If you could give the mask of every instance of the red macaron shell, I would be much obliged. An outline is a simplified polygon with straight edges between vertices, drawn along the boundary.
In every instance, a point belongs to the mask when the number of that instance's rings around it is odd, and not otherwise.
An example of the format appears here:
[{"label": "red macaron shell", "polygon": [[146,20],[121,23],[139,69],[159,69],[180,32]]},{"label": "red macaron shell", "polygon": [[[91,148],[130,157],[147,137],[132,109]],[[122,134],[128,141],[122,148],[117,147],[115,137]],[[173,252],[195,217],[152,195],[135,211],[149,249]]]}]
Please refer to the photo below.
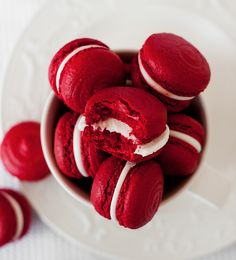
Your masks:
[{"label": "red macaron shell", "polygon": [[166,97],[155,90],[146,83],[145,80],[141,74],[138,64],[138,59],[137,55],[133,58],[131,66],[131,78],[133,85],[134,86],[145,90],[151,94],[155,96],[165,105],[168,112],[177,112],[182,110],[189,106],[193,100],[181,101],[176,100]]},{"label": "red macaron shell", "polygon": [[[100,41],[94,39],[88,38],[79,38],[81,39],[76,39],[68,43],[59,50],[54,56],[50,64],[48,72],[48,76],[51,87],[54,91],[58,98],[61,98],[61,94],[58,91],[56,85],[56,74],[61,63],[65,58],[66,56],[76,49],[83,46],[90,45],[98,45],[106,47],[108,50],[108,46],[107,46],[103,43]],[[59,85],[59,89],[60,91],[60,87]]]},{"label": "red macaron shell", "polygon": [[169,114],[168,117],[167,123],[170,129],[173,130],[179,131],[183,133],[187,134],[196,139],[201,145],[202,146],[204,146],[206,141],[206,135],[205,131],[203,127],[198,121],[187,115],[183,114]]},{"label": "red macaron shell", "polygon": [[97,149],[96,145],[92,142],[87,139],[88,138],[83,138],[83,132],[81,135],[81,155],[82,161],[84,168],[88,175],[94,178],[101,164],[105,159],[109,157],[109,154],[101,150]]},{"label": "red macaron shell", "polygon": [[[160,164],[163,170],[164,174],[170,175],[185,176],[193,174],[197,168],[199,164],[201,157],[201,151],[200,153],[192,146],[184,141],[170,135],[169,140],[167,144],[163,149],[157,158],[157,160]],[[181,114],[177,114],[175,115],[170,115],[168,119],[168,124],[171,130],[179,131],[192,137],[198,141],[201,145],[202,149],[204,149],[205,141],[206,138],[204,129],[199,122],[188,116]]]},{"label": "red macaron shell", "polygon": [[[148,37],[139,53],[142,64],[147,73],[152,79],[166,90],[178,96],[189,97],[196,96],[206,88],[209,82],[211,72],[208,63],[201,53],[190,43],[181,37],[170,33],[160,33],[158,34],[154,34]],[[171,98],[165,96],[151,87],[147,87],[147,83],[141,74],[137,57],[135,57],[132,63],[131,70],[131,75],[134,85],[146,89],[156,96],[165,104],[168,111],[171,112],[179,112],[188,106],[191,102],[191,100],[178,100]]]},{"label": "red macaron shell", "polygon": [[78,114],[71,111],[69,111],[62,115],[62,116],[59,120],[56,127],[54,139],[54,153],[57,164],[59,168],[63,174],[69,177],[77,178],[81,178],[83,177],[77,168],[75,161],[73,149],[73,134],[75,125],[77,121],[79,115]]},{"label": "red macaron shell", "polygon": [[21,194],[20,193],[10,189],[2,189],[4,188],[0,189],[0,195],[2,191],[6,193],[12,197],[17,201],[21,208],[23,214],[24,220],[24,226],[22,232],[19,237],[20,238],[26,234],[29,229],[31,222],[31,216],[32,214],[31,207],[27,199]]},{"label": "red macaron shell", "polygon": [[107,49],[103,48],[91,48],[83,51],[77,54],[73,57],[67,62],[63,71],[61,75],[61,92],[62,98],[65,104],[70,108],[76,112],[83,113],[86,104],[89,98],[95,93],[99,90],[108,87],[121,85],[125,83],[125,78],[126,74],[124,65],[120,58],[113,52]]},{"label": "red macaron shell", "polygon": [[41,145],[40,138],[40,124],[36,122],[28,121],[17,124],[12,127],[6,134],[1,145],[1,157],[3,164],[8,172],[21,180],[30,181],[34,181],[42,179],[50,173],[44,158]]},{"label": "red macaron shell", "polygon": [[[121,121],[127,124],[133,129],[132,134],[137,138],[138,144],[144,144],[149,142],[160,135],[165,131],[166,125],[167,115],[165,107],[156,98],[144,91],[133,87],[115,87],[97,92],[87,103],[85,112],[86,122],[89,126],[84,129],[85,135],[96,143],[97,147],[120,158],[131,161],[141,161],[145,158],[138,154],[133,154],[137,146],[131,139],[128,139],[119,133],[113,132],[112,133],[106,130],[102,131],[99,128],[95,130],[92,126],[92,124],[108,118],[113,118]],[[159,151],[155,153],[151,154],[148,158],[154,157]]]},{"label": "red macaron shell", "polygon": [[9,202],[5,197],[5,196],[0,193],[0,246],[2,246],[12,240],[15,234],[17,226],[16,217],[14,210]]},{"label": "red macaron shell", "polygon": [[97,172],[92,185],[91,195],[90,199],[94,207],[98,213],[106,218],[110,219],[110,207],[112,198],[116,184],[119,178],[121,172],[124,167],[125,163],[126,162],[122,160],[115,157],[110,157],[102,163],[100,167]]},{"label": "red macaron shell", "polygon": [[152,34],[145,42],[140,52],[140,55],[142,63],[149,75],[159,84],[169,91],[177,95],[184,96],[196,96],[205,89],[209,82],[210,78],[210,69],[206,60],[203,56],[191,43],[179,36],[169,33]]},{"label": "red macaron shell", "polygon": [[153,217],[157,211],[160,204],[162,200],[164,185],[163,173],[159,165],[155,161],[151,160],[136,165],[130,172],[121,189],[117,204],[117,211],[116,215],[120,225],[134,229],[138,228],[148,223]]},{"label": "red macaron shell", "polygon": [[[119,194],[116,207],[116,217],[120,225],[133,229],[140,228],[151,220],[155,214],[161,202],[163,193],[164,181],[162,171],[159,165],[155,161],[151,160],[136,165],[131,169],[126,177]],[[103,216],[107,218],[111,218],[110,213],[110,208],[112,199],[117,182],[126,162],[114,157],[111,157],[102,163],[96,176],[92,187],[91,200],[96,210]]]}]

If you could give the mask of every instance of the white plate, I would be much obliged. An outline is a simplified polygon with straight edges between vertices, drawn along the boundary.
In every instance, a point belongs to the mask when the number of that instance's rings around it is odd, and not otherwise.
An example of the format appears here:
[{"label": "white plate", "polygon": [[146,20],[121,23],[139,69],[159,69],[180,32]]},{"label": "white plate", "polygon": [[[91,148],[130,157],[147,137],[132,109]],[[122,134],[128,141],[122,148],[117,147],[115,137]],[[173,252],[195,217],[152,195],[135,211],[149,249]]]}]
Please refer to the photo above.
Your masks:
[{"label": "white plate", "polygon": [[[104,255],[131,257],[138,259],[190,258],[205,254],[222,248],[236,240],[236,162],[235,158],[236,137],[235,133],[236,121],[231,119],[236,115],[235,93],[236,46],[225,32],[212,22],[198,15],[185,10],[161,5],[157,5],[155,1],[144,1],[146,4],[119,1],[116,5],[113,1],[71,1],[48,4],[35,18],[17,44],[9,65],[4,84],[1,119],[4,132],[17,121],[35,119],[40,120],[41,113],[49,91],[49,87],[47,79],[47,70],[50,59],[57,49],[68,41],[77,37],[88,36],[100,39],[115,49],[139,48],[146,37],[153,32],[167,31],[182,35],[196,45],[206,56],[211,66],[212,72],[212,78],[209,88],[204,95],[209,119],[209,148],[206,159],[209,165],[217,169],[220,174],[231,181],[232,185],[229,195],[223,207],[217,210],[210,207],[185,192],[174,201],[161,209],[152,222],[141,229],[132,231],[117,227],[110,221],[105,220],[96,214],[93,209],[79,203],[67,195],[52,177],[34,184],[21,184],[21,189],[28,197],[42,219],[53,228],[82,245]],[[200,10],[200,4],[196,10]]]}]

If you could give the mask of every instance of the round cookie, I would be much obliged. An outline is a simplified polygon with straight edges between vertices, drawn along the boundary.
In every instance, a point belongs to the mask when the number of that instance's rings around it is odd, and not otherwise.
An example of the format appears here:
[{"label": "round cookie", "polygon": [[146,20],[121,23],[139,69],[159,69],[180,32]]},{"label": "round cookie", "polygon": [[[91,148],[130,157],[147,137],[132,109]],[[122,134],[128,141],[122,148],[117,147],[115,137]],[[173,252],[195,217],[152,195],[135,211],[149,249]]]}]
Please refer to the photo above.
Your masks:
[{"label": "round cookie", "polygon": [[28,181],[34,181],[39,180],[43,178],[49,174],[49,170],[45,161],[42,150],[41,146],[40,137],[40,124],[36,122],[30,121],[26,121],[18,124],[12,127],[5,135],[3,141],[1,145],[1,157],[3,164],[8,172],[14,176],[21,180]]},{"label": "round cookie", "polygon": [[102,161],[106,158],[106,154],[102,151],[99,151],[93,143],[83,139],[83,137],[81,133],[77,127],[77,123],[79,116],[77,113],[70,111],[67,112],[60,118],[56,127],[54,139],[54,153],[57,164],[62,173],[69,177],[78,178],[86,177],[90,176],[94,177]]},{"label": "round cookie", "polygon": [[146,92],[140,89],[131,87],[113,87],[97,92],[94,96],[90,98],[86,106],[85,112],[85,116],[81,118],[79,125],[80,130],[85,132],[83,134],[90,140],[96,143],[97,147],[117,157],[130,161],[137,162],[149,159],[156,156],[167,142],[169,135],[169,130],[167,124],[166,126],[167,115],[164,105],[153,96]]},{"label": "round cookie", "polygon": [[148,223],[153,217],[157,211],[162,198],[164,182],[161,168],[155,161],[151,160],[137,164],[124,161],[115,157],[110,157],[102,163],[97,173],[92,186],[91,197],[91,201],[97,212],[106,218],[110,219],[122,226],[133,229],[139,228]]},{"label": "round cookie", "polygon": [[9,242],[20,238],[26,234],[29,228],[31,221],[31,208],[27,200],[24,196],[17,192],[9,189],[0,189],[0,223],[1,227],[0,232],[0,246],[1,246]]},{"label": "round cookie", "polygon": [[101,42],[93,39],[85,38],[77,39],[68,43],[57,52],[53,58],[49,67],[48,75],[50,84],[56,95],[63,100],[66,105],[76,112],[83,113],[87,100],[97,91],[106,87],[123,84],[125,80],[125,67],[121,59],[104,44]]},{"label": "round cookie", "polygon": [[200,123],[194,119],[186,115],[182,114],[174,114],[168,116],[168,123],[170,130],[170,137],[168,142],[161,152],[157,158],[157,160],[160,164],[163,170],[164,174],[168,175],[183,176],[187,176],[193,174],[197,168],[201,157],[201,153],[204,147],[205,143],[206,135],[204,129]]},{"label": "round cookie", "polygon": [[207,87],[210,79],[210,69],[206,60],[200,52],[190,43],[181,37],[170,33],[160,33],[151,35],[145,42],[138,54],[134,59],[132,63],[132,80],[135,86],[150,90],[152,94],[156,95],[166,106],[169,112],[176,112],[181,110],[188,106],[193,98],[198,95]]}]

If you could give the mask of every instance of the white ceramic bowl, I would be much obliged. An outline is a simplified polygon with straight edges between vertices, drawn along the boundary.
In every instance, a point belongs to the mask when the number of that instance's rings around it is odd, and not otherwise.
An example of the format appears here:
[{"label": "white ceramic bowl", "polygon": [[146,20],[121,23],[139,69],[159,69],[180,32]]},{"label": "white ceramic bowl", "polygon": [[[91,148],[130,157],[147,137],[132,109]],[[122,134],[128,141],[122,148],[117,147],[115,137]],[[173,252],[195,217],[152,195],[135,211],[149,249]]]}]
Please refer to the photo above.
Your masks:
[{"label": "white ceramic bowl", "polygon": [[[89,195],[83,190],[72,180],[62,174],[58,167],[54,156],[53,147],[54,134],[56,125],[57,122],[62,113],[63,105],[61,101],[52,93],[49,96],[44,108],[41,124],[41,141],[44,155],[47,163],[51,172],[59,184],[74,198],[78,201],[91,207],[89,200]],[[165,198],[162,203],[162,205],[169,202],[175,198],[183,191],[190,188],[193,183],[197,184],[194,186],[199,186],[199,181],[202,185],[201,180],[196,178],[201,172],[205,171],[203,166],[202,168],[202,161],[197,171],[193,175],[189,177],[167,196]],[[213,201],[214,204],[218,204],[217,203],[214,198],[212,199],[215,195],[210,194],[199,194],[198,190],[195,189],[194,192],[207,200]],[[203,110],[202,120],[204,121],[206,116]]]}]

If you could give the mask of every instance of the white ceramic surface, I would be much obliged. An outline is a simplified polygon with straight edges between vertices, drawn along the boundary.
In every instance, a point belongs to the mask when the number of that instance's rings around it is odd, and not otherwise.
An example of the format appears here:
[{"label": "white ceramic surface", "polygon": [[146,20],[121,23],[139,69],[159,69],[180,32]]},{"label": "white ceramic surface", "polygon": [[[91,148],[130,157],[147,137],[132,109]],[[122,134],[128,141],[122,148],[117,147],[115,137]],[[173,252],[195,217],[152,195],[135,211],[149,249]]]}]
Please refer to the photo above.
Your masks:
[{"label": "white ceramic surface", "polygon": [[[217,174],[229,180],[232,184],[230,193],[221,209],[215,209],[206,205],[186,192],[177,199],[165,207],[161,208],[154,220],[143,228],[133,232],[119,228],[95,214],[92,208],[88,208],[69,197],[59,186],[51,176],[38,184],[22,184],[21,189],[30,198],[31,202],[43,220],[66,236],[75,240],[79,243],[102,254],[128,257],[161,259],[166,258],[191,258],[217,250],[235,241],[236,237],[236,210],[235,206],[236,194],[236,171],[235,152],[236,138],[234,132],[236,123],[231,117],[236,113],[234,78],[236,63],[236,46],[230,37],[218,26],[196,14],[190,13],[183,9],[161,6],[156,7],[155,1],[144,1],[145,5],[137,4],[134,11],[133,3],[126,3],[126,9],[122,0],[115,6],[109,1],[76,1],[72,0],[49,5],[36,17],[17,45],[8,68],[3,92],[1,120],[4,131],[17,121],[29,119],[40,119],[42,109],[49,92],[49,86],[47,82],[47,68],[51,57],[56,50],[67,41],[79,36],[88,36],[101,39],[114,49],[138,48],[146,37],[154,31],[169,31],[182,35],[199,47],[209,60],[212,70],[212,79],[209,88],[205,94],[206,107],[209,118],[209,147],[206,159],[209,166],[217,170]],[[211,183],[208,188],[215,189]],[[196,8],[196,13],[201,9]]]}]

